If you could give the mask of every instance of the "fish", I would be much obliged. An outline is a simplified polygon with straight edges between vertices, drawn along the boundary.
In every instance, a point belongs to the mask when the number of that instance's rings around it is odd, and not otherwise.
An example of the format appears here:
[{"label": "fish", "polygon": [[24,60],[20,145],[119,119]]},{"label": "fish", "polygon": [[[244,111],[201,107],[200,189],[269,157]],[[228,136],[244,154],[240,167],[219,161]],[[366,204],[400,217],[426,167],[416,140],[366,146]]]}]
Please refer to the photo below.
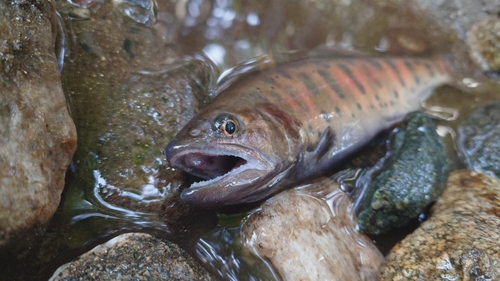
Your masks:
[{"label": "fish", "polygon": [[207,208],[215,208],[261,201],[280,191],[324,174],[372,139],[380,132],[401,121],[409,113],[420,109],[421,105],[432,93],[436,87],[453,81],[450,63],[447,59],[382,57],[346,57],[342,58],[308,58],[276,65],[271,68],[248,74],[222,90],[208,106],[197,113],[175,136],[166,146],[165,155],[171,166],[182,170],[200,179],[181,192],[181,199],[186,203]]}]

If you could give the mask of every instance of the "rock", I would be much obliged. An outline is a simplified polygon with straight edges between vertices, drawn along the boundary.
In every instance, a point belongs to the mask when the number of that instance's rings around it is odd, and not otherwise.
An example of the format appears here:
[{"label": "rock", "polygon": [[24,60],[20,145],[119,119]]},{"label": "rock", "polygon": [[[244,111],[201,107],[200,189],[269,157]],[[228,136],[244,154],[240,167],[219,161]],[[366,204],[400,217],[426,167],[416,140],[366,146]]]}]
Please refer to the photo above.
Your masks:
[{"label": "rock", "polygon": [[485,71],[500,71],[500,18],[491,18],[478,23],[472,27],[467,36],[467,41],[470,47],[469,51],[471,56],[480,67]]},{"label": "rock", "polygon": [[451,173],[448,182],[448,187],[432,209],[430,218],[426,221],[415,231],[394,247],[387,257],[387,264],[379,276],[379,280],[500,280],[500,248],[498,244],[500,237],[500,180],[472,171],[463,170]]},{"label": "rock", "polygon": [[256,211],[247,218],[242,230],[242,244],[246,251],[250,252],[271,263],[283,280],[373,280],[383,262],[382,255],[368,238],[355,230],[351,205],[347,197],[331,179],[322,180],[293,190],[285,191],[268,200]]},{"label": "rock", "polygon": [[457,31],[460,38],[465,40],[468,32],[474,24],[492,17],[496,17],[500,6],[500,0],[483,0],[479,1],[473,0],[436,1],[436,0],[415,0],[415,2],[422,6],[429,13],[430,13],[447,25],[452,27]]},{"label": "rock", "polygon": [[459,126],[458,131],[457,145],[462,155],[465,159],[469,169],[483,172],[500,178],[500,103],[493,103],[477,109]]},{"label": "rock", "polygon": [[364,191],[360,197],[358,221],[358,226],[362,232],[373,234],[386,233],[392,229],[406,225],[410,220],[419,216],[429,204],[433,202],[444,190],[448,173],[448,164],[445,146],[437,133],[433,122],[425,113],[417,112],[407,116],[404,122],[390,138],[387,156],[365,175],[366,182],[363,187]]},{"label": "rock", "polygon": [[[491,24],[480,24],[481,21],[489,22],[489,19],[497,18],[500,5],[500,0],[442,0],[438,1],[432,0],[415,0],[414,2],[421,6],[425,12],[433,16],[440,21],[443,25],[453,28],[458,36],[463,42],[467,42],[471,45],[464,48],[458,45],[452,48],[452,52],[443,52],[443,54],[452,56],[454,68],[464,77],[471,76],[483,81],[484,78],[478,71],[477,63],[484,69],[493,61],[485,61],[495,58],[493,42],[498,41],[490,31],[485,32],[485,28],[490,28]],[[407,1],[396,0],[406,4]],[[449,47],[442,46],[440,47],[449,49]],[[480,55],[486,55],[486,57],[480,57]],[[477,27],[473,28],[474,25],[478,25]],[[426,32],[433,32],[431,30]]]},{"label": "rock", "polygon": [[207,271],[198,265],[194,259],[177,245],[169,242],[164,242],[147,234],[133,233],[121,235],[103,244],[98,246],[81,256],[76,260],[60,267],[49,280],[54,281],[93,280],[97,277],[101,280],[117,280],[115,279],[125,280],[213,280]]},{"label": "rock", "polygon": [[51,1],[27,0],[25,1],[0,1],[0,180],[0,247],[8,247],[10,252],[22,256],[38,239],[43,232],[47,222],[53,215],[59,203],[64,184],[65,173],[76,147],[76,134],[75,127],[68,113],[66,101],[62,89],[55,54],[55,11]]},{"label": "rock", "polygon": [[[182,56],[171,35],[177,33],[172,3],[164,0],[157,19],[145,21],[158,21],[154,28],[149,26],[143,21],[133,21],[126,17],[123,9],[138,16],[137,12],[145,10],[139,6],[155,2],[147,1],[120,3],[106,1],[89,9],[88,19],[73,20],[75,6],[65,1],[58,1],[58,9],[64,16],[66,26],[71,26],[72,38],[68,43],[69,53],[66,57],[62,73],[63,87],[71,99],[70,107],[75,116],[75,123],[79,134],[78,147],[74,159],[74,173],[68,185],[68,191],[64,205],[64,214],[68,220],[91,211],[118,217],[131,227],[137,227],[137,219],[159,224],[165,223],[169,229],[169,234],[183,240],[186,236],[186,229],[200,229],[183,225],[199,215],[200,211],[181,202],[178,195],[181,185],[187,180],[181,172],[170,169],[164,158],[163,151],[169,140],[208,98],[213,79],[211,65],[198,57]],[[86,243],[102,232],[113,231],[114,225],[107,220],[96,217],[78,220],[67,229],[72,232],[73,248]],[[117,207],[123,210],[147,213],[133,218],[124,212],[118,214],[113,210]],[[91,219],[102,221],[98,228]],[[93,205],[85,204],[89,200]],[[82,204],[89,208],[80,208]],[[162,32],[170,34],[165,37]],[[171,19],[167,23],[165,17]]]}]

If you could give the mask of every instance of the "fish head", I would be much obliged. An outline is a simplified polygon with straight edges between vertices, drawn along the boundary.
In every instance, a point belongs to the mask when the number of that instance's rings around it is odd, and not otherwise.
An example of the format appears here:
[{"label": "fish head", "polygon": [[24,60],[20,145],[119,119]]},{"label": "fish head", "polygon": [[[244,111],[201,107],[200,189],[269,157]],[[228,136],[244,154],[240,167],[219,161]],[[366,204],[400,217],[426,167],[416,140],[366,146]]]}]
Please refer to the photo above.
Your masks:
[{"label": "fish head", "polygon": [[300,143],[299,124],[286,113],[273,105],[265,103],[249,105],[238,109],[225,106],[210,108],[196,115],[174,138],[167,146],[165,152],[167,159],[172,167],[179,168],[201,179],[182,191],[181,199],[190,204],[211,208],[259,201],[280,190],[280,182],[293,165],[300,150]]}]

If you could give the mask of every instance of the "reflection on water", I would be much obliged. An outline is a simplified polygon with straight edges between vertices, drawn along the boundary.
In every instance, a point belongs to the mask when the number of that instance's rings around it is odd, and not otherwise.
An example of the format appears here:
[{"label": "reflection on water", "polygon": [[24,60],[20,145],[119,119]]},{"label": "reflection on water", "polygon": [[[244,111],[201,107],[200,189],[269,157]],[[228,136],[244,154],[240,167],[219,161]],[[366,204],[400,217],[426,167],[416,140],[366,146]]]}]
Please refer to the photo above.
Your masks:
[{"label": "reflection on water", "polygon": [[[74,158],[75,172],[70,176],[59,216],[54,219],[65,222],[61,228],[69,248],[73,249],[94,244],[101,239],[125,231],[152,231],[174,241],[180,241],[220,277],[231,280],[275,279],[273,271],[265,261],[255,257],[242,260],[235,237],[239,235],[239,225],[225,226],[223,220],[214,228],[216,218],[214,213],[183,205],[177,197],[187,180],[183,174],[169,168],[162,153],[164,147],[173,136],[216,92],[214,84],[219,78],[218,90],[238,79],[242,74],[314,52],[324,55],[338,54],[348,49],[350,54],[432,56],[451,53],[461,62],[465,59],[464,44],[448,30],[411,5],[396,5],[389,1],[319,0],[310,1],[194,0],[163,1],[145,0],[58,0],[58,9],[62,19],[60,52],[63,84],[79,134],[78,150]],[[498,85],[482,84],[468,77],[461,81],[474,92],[469,96],[452,87],[444,87],[427,102],[428,107],[439,113],[442,119],[438,125],[453,131],[462,114],[493,98],[495,91]],[[339,176],[345,190],[349,191],[349,181],[355,181],[361,170],[355,168]],[[186,241],[179,232],[187,228],[193,232]]]}]

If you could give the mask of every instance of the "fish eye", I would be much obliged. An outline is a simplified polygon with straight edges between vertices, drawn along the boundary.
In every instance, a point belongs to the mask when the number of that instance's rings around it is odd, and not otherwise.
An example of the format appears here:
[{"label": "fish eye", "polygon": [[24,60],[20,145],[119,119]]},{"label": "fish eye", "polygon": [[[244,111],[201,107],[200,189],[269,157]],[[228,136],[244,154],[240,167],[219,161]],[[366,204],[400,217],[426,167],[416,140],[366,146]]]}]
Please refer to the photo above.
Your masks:
[{"label": "fish eye", "polygon": [[217,118],[216,119],[214,123],[215,126],[214,126],[217,131],[224,133],[225,136],[230,137],[236,137],[238,132],[239,126],[239,122],[235,119],[231,117],[227,116],[221,116]]},{"label": "fish eye", "polygon": [[236,126],[234,122],[230,120],[229,120],[227,121],[226,121],[224,129],[225,129],[225,133],[228,134],[232,135],[236,130]]}]

